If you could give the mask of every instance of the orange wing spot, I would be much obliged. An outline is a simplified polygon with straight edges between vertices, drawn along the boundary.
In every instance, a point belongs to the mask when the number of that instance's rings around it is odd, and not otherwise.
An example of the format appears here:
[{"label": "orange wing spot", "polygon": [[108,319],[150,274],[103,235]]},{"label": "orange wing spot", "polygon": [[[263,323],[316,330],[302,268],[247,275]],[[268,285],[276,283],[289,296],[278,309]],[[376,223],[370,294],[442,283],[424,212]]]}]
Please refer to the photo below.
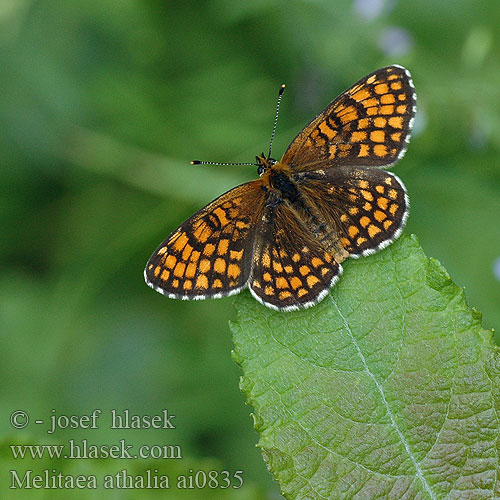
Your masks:
[{"label": "orange wing spot", "polygon": [[234,260],[238,260],[238,261],[242,259],[244,250],[242,249],[241,251],[237,251],[231,250],[230,253],[230,259]]},{"label": "orange wing spot", "polygon": [[242,221],[237,221],[236,224],[235,224],[238,229],[246,229],[250,227],[250,224],[246,223]]},{"label": "orange wing spot", "polygon": [[[369,191],[365,190],[361,190],[361,193],[364,199],[368,201],[373,201],[373,196]],[[379,145],[378,145],[374,147],[381,146]]]},{"label": "orange wing spot", "polygon": [[379,113],[379,109],[377,106],[373,106],[366,109],[366,111],[367,115],[371,116],[376,115]]},{"label": "orange wing spot", "polygon": [[193,235],[198,242],[204,243],[207,241],[212,234],[212,231],[207,225],[203,223],[199,223],[193,233]]},{"label": "orange wing spot", "polygon": [[385,115],[390,115],[394,114],[394,105],[385,105],[380,107],[380,114]]},{"label": "orange wing spot", "polygon": [[374,123],[375,127],[381,128],[385,128],[387,124],[387,119],[383,117],[377,117],[374,119]]},{"label": "orange wing spot", "polygon": [[190,261],[195,262],[197,262],[201,254],[200,252],[195,250],[195,251],[192,252],[190,257]]},{"label": "orange wing spot", "polygon": [[331,263],[333,259],[333,257],[328,253],[326,252],[322,255],[324,255],[324,258],[327,263]]},{"label": "orange wing spot", "polygon": [[272,277],[270,273],[269,272],[265,272],[263,275],[263,279],[268,282],[271,282],[272,281]]},{"label": "orange wing spot", "polygon": [[330,159],[331,159],[335,158],[337,150],[337,146],[335,145],[330,145],[329,148],[329,155]]},{"label": "orange wing spot", "polygon": [[358,129],[366,129],[369,125],[369,119],[367,118],[361,118],[358,122]]},{"label": "orange wing spot", "polygon": [[349,226],[348,231],[348,235],[349,233],[350,238],[354,238],[359,232],[359,229],[355,226],[351,225],[353,226]]},{"label": "orange wing spot", "polygon": [[218,248],[217,251],[218,255],[223,255],[227,254],[229,245],[229,240],[227,239],[221,239],[218,244]]},{"label": "orange wing spot", "polygon": [[385,140],[385,132],[382,130],[375,130],[370,133],[370,137],[371,141],[376,142],[384,142]]},{"label": "orange wing spot", "polygon": [[302,265],[299,269],[300,274],[303,276],[305,276],[311,272],[311,270],[308,266],[304,265]]},{"label": "orange wing spot", "polygon": [[207,290],[208,288],[208,279],[206,275],[203,274],[198,276],[196,281],[195,288],[200,288],[204,290]]},{"label": "orange wing spot", "polygon": [[363,210],[367,211],[371,211],[372,209],[372,204],[368,202],[365,202],[364,206],[363,204]]},{"label": "orange wing spot", "polygon": [[376,76],[374,75],[373,75],[367,79],[366,82],[367,84],[371,84],[376,80]]},{"label": "orange wing spot", "polygon": [[341,243],[344,248],[347,248],[351,246],[351,244],[350,240],[344,237],[341,237],[340,240]]},{"label": "orange wing spot", "polygon": [[387,215],[383,212],[379,210],[376,210],[374,213],[374,215],[375,219],[379,222],[381,222],[387,218]]},{"label": "orange wing spot", "polygon": [[399,94],[398,96],[398,100],[401,101],[406,101],[407,97],[406,94],[402,93],[404,94]]},{"label": "orange wing spot", "polygon": [[375,188],[378,193],[383,194],[384,194],[385,190],[385,187],[382,185],[377,185]]},{"label": "orange wing spot", "polygon": [[165,261],[165,266],[169,268],[169,269],[173,269],[177,261],[176,257],[172,255],[168,255]]},{"label": "orange wing spot", "polygon": [[271,264],[271,260],[268,251],[264,252],[262,255],[261,261],[262,259],[262,265],[267,268],[269,268]]},{"label": "orange wing spot", "polygon": [[327,275],[329,272],[330,271],[329,268],[325,267],[324,266],[321,270],[321,274],[323,277]]},{"label": "orange wing spot", "polygon": [[354,142],[358,142],[366,140],[367,136],[367,133],[364,131],[356,131],[351,134],[351,141]]},{"label": "orange wing spot", "polygon": [[391,139],[396,142],[400,142],[401,140],[401,134],[402,133],[399,132],[391,134]]},{"label": "orange wing spot", "polygon": [[273,261],[273,269],[274,271],[279,273],[283,272],[283,267],[281,263],[276,261]]},{"label": "orange wing spot", "polygon": [[[161,270],[161,266],[156,266],[156,267],[154,271],[154,276],[156,277],[160,274]],[[150,269],[153,267],[151,266],[148,268]]]},{"label": "orange wing spot", "polygon": [[367,240],[367,239],[363,237],[358,237],[358,239],[356,241],[357,245],[359,246],[368,241]]},{"label": "orange wing spot", "polygon": [[317,257],[313,257],[311,260],[312,265],[316,268],[324,264],[324,261],[321,259]]},{"label": "orange wing spot", "polygon": [[254,279],[252,283],[252,287],[255,288],[259,288],[260,290],[261,286],[261,285],[259,281]]},{"label": "orange wing spot", "polygon": [[199,266],[199,270],[201,273],[205,273],[209,271],[211,266],[211,262],[207,259],[203,259],[202,261],[201,259]]},{"label": "orange wing spot", "polygon": [[369,108],[376,107],[378,106],[379,102],[377,98],[373,98],[365,100],[363,103],[362,103],[365,108]]},{"label": "orange wing spot", "polygon": [[396,203],[394,203],[389,207],[389,211],[393,216],[396,213],[399,207],[400,206]]},{"label": "orange wing spot", "polygon": [[296,253],[292,256],[292,260],[295,262],[299,262],[301,258],[299,254],[297,253]]},{"label": "orange wing spot", "polygon": [[365,88],[363,88],[350,96],[358,102],[362,101],[365,99],[369,98],[371,95],[371,93]]},{"label": "orange wing spot", "polygon": [[402,129],[403,125],[403,118],[400,116],[395,116],[390,118],[389,119],[389,125],[394,128],[401,129]]},{"label": "orange wing spot", "polygon": [[307,276],[306,280],[307,282],[308,287],[311,288],[320,281],[317,277],[311,274],[312,275]]},{"label": "orange wing spot", "polygon": [[396,190],[394,189],[390,189],[388,192],[389,197],[394,200],[397,199],[398,194]]},{"label": "orange wing spot", "polygon": [[196,264],[192,262],[190,262],[187,266],[186,270],[185,275],[187,278],[192,278],[195,276],[196,272]]},{"label": "orange wing spot", "polygon": [[275,294],[275,290],[271,285],[267,285],[264,290],[264,293],[269,296],[270,296]]},{"label": "orange wing spot", "polygon": [[173,248],[180,252],[185,246],[187,242],[188,244],[189,239],[186,234],[187,233],[182,233],[175,241],[173,245]]},{"label": "orange wing spot", "polygon": [[377,85],[374,87],[375,92],[380,95],[383,94],[385,94],[389,92],[389,88],[387,84],[386,83],[382,83]]},{"label": "orange wing spot", "polygon": [[349,209],[349,213],[352,215],[357,215],[359,211],[360,210],[356,207],[352,207]]},{"label": "orange wing spot", "polygon": [[160,256],[167,252],[167,250],[168,250],[166,246],[165,246],[161,248],[157,251],[158,256]]},{"label": "orange wing spot", "polygon": [[283,291],[279,293],[279,298],[280,300],[284,300],[290,297],[293,294],[289,291]]},{"label": "orange wing spot", "polygon": [[360,218],[360,223],[363,228],[365,228],[370,224],[371,220],[369,217],[365,216],[364,216]]},{"label": "orange wing spot", "polygon": [[385,230],[389,230],[388,229],[393,223],[394,222],[390,220],[386,220],[383,224]]},{"label": "orange wing spot", "polygon": [[182,253],[182,260],[187,261],[189,258],[193,249],[192,245],[186,244]]},{"label": "orange wing spot", "polygon": [[178,288],[180,283],[178,279],[174,279],[172,282],[172,286],[175,288]]},{"label": "orange wing spot", "polygon": [[288,257],[288,253],[283,249],[280,249],[279,254],[282,259],[284,259]]},{"label": "orange wing spot", "polygon": [[338,133],[334,130],[324,121],[325,122],[321,122],[318,126],[321,132],[328,137],[329,140],[333,139],[337,134]]},{"label": "orange wing spot", "polygon": [[235,264],[229,264],[227,272],[227,275],[231,278],[232,278],[236,279],[241,273],[241,269],[239,265]]},{"label": "orange wing spot", "polygon": [[347,215],[346,214],[342,214],[340,218],[341,222],[348,222],[349,219]]},{"label": "orange wing spot", "polygon": [[183,284],[183,289],[186,290],[191,290],[193,286],[193,284],[191,280],[185,280]]},{"label": "orange wing spot", "polygon": [[208,257],[209,257],[214,253],[215,249],[215,245],[209,243],[207,244],[206,244],[203,250],[203,254]]},{"label": "orange wing spot", "polygon": [[395,82],[392,82],[390,85],[391,89],[394,90],[400,90],[402,87],[402,83],[399,81]]},{"label": "orange wing spot", "polygon": [[223,283],[222,282],[220,279],[215,279],[212,285],[212,288],[221,288],[223,287]]},{"label": "orange wing spot", "polygon": [[289,285],[287,280],[286,279],[286,278],[279,276],[276,280],[276,287],[279,289],[284,289],[289,288]]},{"label": "orange wing spot", "polygon": [[340,116],[340,121],[341,119],[342,124],[346,124],[355,120],[358,119],[358,114],[354,108],[351,107],[347,109],[353,110]]},{"label": "orange wing spot", "polygon": [[289,279],[290,283],[293,289],[295,290],[301,286],[302,286],[302,281],[296,276],[294,276]]},{"label": "orange wing spot", "polygon": [[167,281],[170,275],[170,272],[166,270],[163,270],[162,274],[161,272],[161,278],[163,281]]},{"label": "orange wing spot", "polygon": [[293,273],[293,267],[291,266],[285,266],[284,269],[287,274],[289,274]]},{"label": "orange wing spot", "polygon": [[352,145],[350,144],[340,144],[339,147],[340,150],[339,157],[347,157],[349,154],[352,148]]},{"label": "orange wing spot", "polygon": [[390,80],[390,81],[398,79],[400,77],[396,74],[393,74],[388,76],[388,80]]},{"label": "orange wing spot", "polygon": [[401,105],[397,106],[396,110],[398,114],[405,114],[406,112],[407,106],[405,105]]},{"label": "orange wing spot", "polygon": [[381,96],[380,100],[382,104],[391,104],[395,103],[396,100],[394,94],[386,94]]},{"label": "orange wing spot", "polygon": [[388,205],[389,201],[388,199],[384,197],[381,197],[377,199],[377,205],[383,210],[387,210]]},{"label": "orange wing spot", "polygon": [[368,228],[368,233],[370,237],[371,238],[373,239],[377,234],[381,232],[381,229],[377,226],[373,224],[371,224]]},{"label": "orange wing spot", "polygon": [[299,291],[298,289],[297,295],[299,298],[307,294],[309,292],[306,289],[302,288]]},{"label": "orange wing spot", "polygon": [[358,187],[362,189],[367,189],[369,188],[369,184],[368,181],[364,180],[359,180],[358,183]]},{"label": "orange wing spot", "polygon": [[358,157],[365,157],[369,156],[370,149],[369,145],[365,144],[360,144],[360,150],[358,154]]},{"label": "orange wing spot", "polygon": [[388,153],[387,148],[385,145],[381,144],[378,144],[374,146],[373,150],[375,155],[379,157],[382,157],[387,156]]},{"label": "orange wing spot", "polygon": [[225,272],[226,268],[226,262],[225,260],[221,258],[217,258],[214,263],[214,271],[221,274]]},{"label": "orange wing spot", "polygon": [[385,183],[388,185],[392,185],[392,177],[386,177],[385,179]]},{"label": "orange wing spot", "polygon": [[183,262],[178,262],[176,266],[173,271],[173,274],[178,277],[180,278],[184,275],[185,267],[186,269],[186,264]]}]

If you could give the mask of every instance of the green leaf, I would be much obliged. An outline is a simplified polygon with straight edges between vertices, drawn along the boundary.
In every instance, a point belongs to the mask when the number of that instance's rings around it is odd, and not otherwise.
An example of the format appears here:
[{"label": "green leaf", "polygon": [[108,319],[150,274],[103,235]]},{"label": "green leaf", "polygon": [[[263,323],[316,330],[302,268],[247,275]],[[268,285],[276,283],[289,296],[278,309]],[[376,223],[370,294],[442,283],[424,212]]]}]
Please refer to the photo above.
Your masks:
[{"label": "green leaf", "polygon": [[260,305],[246,293],[237,299],[238,318],[232,326],[236,348],[233,356],[243,369],[241,388],[255,411],[254,420],[264,458],[287,499],[473,499],[500,498],[499,445],[500,361],[498,348],[493,344],[492,333],[481,328],[481,314],[467,307],[463,290],[455,285],[439,262],[425,257],[416,237],[403,237],[384,251],[368,258],[346,262],[344,275],[328,297],[311,309],[290,313],[274,312]]}]

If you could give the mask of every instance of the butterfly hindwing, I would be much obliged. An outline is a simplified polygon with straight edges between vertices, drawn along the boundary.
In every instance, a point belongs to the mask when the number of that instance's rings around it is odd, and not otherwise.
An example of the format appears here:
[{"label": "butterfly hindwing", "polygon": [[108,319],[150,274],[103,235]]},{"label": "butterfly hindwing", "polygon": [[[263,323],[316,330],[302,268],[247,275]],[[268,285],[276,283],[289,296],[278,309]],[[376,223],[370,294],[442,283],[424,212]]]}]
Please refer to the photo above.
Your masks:
[{"label": "butterfly hindwing", "polygon": [[385,247],[400,235],[409,213],[409,202],[404,185],[398,177],[391,173],[378,168],[342,166],[313,172],[304,173],[301,182],[301,192],[318,211],[321,218],[330,229],[329,236],[330,244],[334,244],[336,239],[352,258],[371,254]]},{"label": "butterfly hindwing", "polygon": [[145,271],[145,278],[148,285],[170,298],[197,299],[225,296],[237,292],[246,286],[250,273],[256,224],[263,207],[263,199],[260,180],[255,180],[232,189],[209,204],[186,221],[167,238],[155,251],[147,264]]},{"label": "butterfly hindwing", "polygon": [[282,157],[281,162],[290,165],[295,171],[305,171],[339,165],[382,166],[390,166],[403,156],[406,150],[416,108],[416,96],[410,74],[406,69],[399,66],[388,66],[366,76],[334,100],[298,134]]},{"label": "butterfly hindwing", "polygon": [[292,310],[312,306],[324,297],[340,275],[342,268],[333,255],[325,250],[306,225],[297,211],[285,202],[275,207],[269,208],[263,219],[254,254],[254,263],[249,285],[252,295],[268,307],[281,310]]}]

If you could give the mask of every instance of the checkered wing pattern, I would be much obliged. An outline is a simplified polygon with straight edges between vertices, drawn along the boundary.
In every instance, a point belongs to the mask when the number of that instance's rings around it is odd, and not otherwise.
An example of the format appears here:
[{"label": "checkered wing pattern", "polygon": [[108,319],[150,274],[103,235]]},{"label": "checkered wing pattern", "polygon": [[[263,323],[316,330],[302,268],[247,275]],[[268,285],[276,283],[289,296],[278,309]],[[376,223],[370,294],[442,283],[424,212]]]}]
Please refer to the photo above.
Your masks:
[{"label": "checkered wing pattern", "polygon": [[281,159],[281,163],[288,164],[296,171],[306,171],[338,165],[380,166],[387,167],[393,164],[405,154],[416,109],[416,96],[410,74],[406,69],[399,66],[388,66],[366,76],[334,100],[296,136]]},{"label": "checkered wing pattern", "polygon": [[283,203],[275,207],[268,208],[261,225],[255,250],[252,274],[249,283],[250,291],[255,298],[270,308],[287,311],[312,306],[323,298],[337,280],[342,269],[332,254],[326,250],[311,232],[301,214],[288,204]]},{"label": "checkered wing pattern", "polygon": [[212,297],[219,297],[236,293],[246,286],[252,265],[254,235],[257,227],[257,222],[262,216],[263,206],[265,202],[262,192],[260,179],[234,188],[218,198],[187,220],[177,229],[156,249],[146,266],[145,277],[147,284],[159,292],[172,298],[191,299],[202,299]]},{"label": "checkered wing pattern", "polygon": [[324,226],[323,232],[325,244],[335,246],[338,242],[352,258],[371,254],[385,247],[398,237],[404,227],[409,211],[409,202],[404,185],[398,177],[391,173],[377,168],[361,167],[340,167],[305,173],[301,183],[301,192],[311,205],[315,207]]}]

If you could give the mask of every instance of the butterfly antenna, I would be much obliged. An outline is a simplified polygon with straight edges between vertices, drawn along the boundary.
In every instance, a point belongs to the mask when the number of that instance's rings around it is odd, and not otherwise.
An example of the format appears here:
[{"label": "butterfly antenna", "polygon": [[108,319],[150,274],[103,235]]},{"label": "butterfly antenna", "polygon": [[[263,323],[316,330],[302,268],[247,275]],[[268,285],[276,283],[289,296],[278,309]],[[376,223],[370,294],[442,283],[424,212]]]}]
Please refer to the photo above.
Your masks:
[{"label": "butterfly antenna", "polygon": [[246,165],[253,166],[257,166],[259,165],[255,163],[243,162],[236,163],[230,162],[218,162],[206,161],[194,160],[189,163],[192,165],[220,165],[229,166],[227,165],[236,166]]},{"label": "butterfly antenna", "polygon": [[282,84],[279,90],[278,100],[277,102],[275,119],[272,133],[269,148],[268,158],[272,157],[271,156],[273,140],[274,140],[276,130],[277,126],[279,111],[281,101],[285,88],[285,84]]}]

